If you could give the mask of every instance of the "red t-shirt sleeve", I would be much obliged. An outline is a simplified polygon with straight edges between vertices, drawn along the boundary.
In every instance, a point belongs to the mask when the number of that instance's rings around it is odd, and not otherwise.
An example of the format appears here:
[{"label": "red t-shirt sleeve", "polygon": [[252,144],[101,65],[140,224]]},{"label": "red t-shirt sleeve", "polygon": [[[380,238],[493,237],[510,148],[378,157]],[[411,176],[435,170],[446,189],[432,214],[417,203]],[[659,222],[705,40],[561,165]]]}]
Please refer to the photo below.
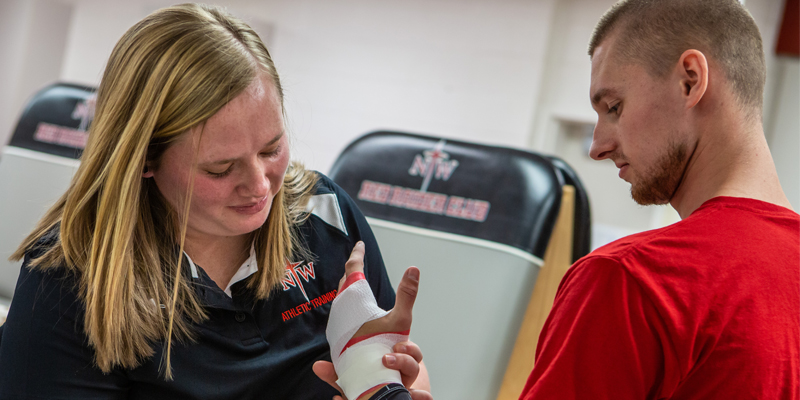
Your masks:
[{"label": "red t-shirt sleeve", "polygon": [[557,293],[553,308],[544,326],[538,342],[535,366],[519,399],[524,400],[559,399],[644,399],[657,398],[663,375],[665,351],[662,344],[665,330],[656,309],[633,278],[616,260],[600,257],[590,257],[573,266],[564,277]]}]

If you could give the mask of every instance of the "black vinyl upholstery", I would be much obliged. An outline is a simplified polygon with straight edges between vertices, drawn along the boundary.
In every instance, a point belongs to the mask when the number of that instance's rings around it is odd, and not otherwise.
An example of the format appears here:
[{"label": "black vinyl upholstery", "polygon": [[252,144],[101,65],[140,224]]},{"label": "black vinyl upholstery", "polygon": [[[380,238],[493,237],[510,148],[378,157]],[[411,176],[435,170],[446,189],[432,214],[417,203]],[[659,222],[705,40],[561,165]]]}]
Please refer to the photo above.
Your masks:
[{"label": "black vinyl upholstery", "polygon": [[75,159],[79,159],[86,142],[88,126],[93,116],[94,104],[94,88],[79,85],[62,83],[56,83],[46,87],[38,92],[29,102],[22,114],[9,143],[12,146]]},{"label": "black vinyl upholstery", "polygon": [[563,178],[548,158],[533,153],[514,149],[482,145],[434,137],[397,132],[381,131],[367,134],[353,142],[344,150],[331,169],[329,176],[352,196],[366,216],[408,225],[506,244],[543,258],[560,208]]}]

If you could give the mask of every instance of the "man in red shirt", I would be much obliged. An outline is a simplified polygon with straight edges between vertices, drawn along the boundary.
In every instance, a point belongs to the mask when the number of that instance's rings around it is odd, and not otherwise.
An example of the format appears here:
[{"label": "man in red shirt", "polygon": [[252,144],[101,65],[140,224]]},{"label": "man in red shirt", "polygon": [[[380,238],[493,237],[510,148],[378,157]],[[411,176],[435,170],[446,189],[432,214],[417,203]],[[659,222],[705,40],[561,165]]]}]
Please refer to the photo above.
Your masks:
[{"label": "man in red shirt", "polygon": [[573,265],[562,281],[551,312],[539,339],[535,366],[520,399],[800,399],[800,220],[782,191],[762,127],[762,105],[765,69],[761,37],[751,16],[737,0],[632,0],[618,2],[601,19],[588,46],[592,64],[590,99],[598,115],[590,155],[595,160],[611,159],[620,170],[619,176],[631,184],[632,197],[640,204],[672,204],[683,220],[665,228],[632,235],[598,249]]}]

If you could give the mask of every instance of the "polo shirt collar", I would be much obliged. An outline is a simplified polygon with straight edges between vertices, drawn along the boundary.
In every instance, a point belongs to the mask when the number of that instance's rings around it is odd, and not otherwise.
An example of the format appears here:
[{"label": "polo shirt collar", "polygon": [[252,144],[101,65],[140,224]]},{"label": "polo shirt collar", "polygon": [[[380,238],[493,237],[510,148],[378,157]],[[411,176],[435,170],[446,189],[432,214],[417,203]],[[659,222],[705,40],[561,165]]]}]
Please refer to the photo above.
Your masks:
[{"label": "polo shirt collar", "polygon": [[[241,265],[228,284],[224,291],[227,296],[232,298],[231,288],[233,284],[243,280],[254,274],[258,271],[258,267],[254,243],[251,243],[249,258]],[[190,267],[191,275],[193,279],[200,279],[199,273],[196,265],[187,253],[183,252],[186,258]]]}]

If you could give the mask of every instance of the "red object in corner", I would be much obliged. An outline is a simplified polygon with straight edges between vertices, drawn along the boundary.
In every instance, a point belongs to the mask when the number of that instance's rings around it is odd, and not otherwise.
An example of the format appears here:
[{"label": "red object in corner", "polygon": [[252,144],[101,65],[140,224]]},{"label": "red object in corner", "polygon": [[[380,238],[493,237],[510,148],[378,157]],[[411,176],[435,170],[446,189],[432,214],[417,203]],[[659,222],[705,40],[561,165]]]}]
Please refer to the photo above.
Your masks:
[{"label": "red object in corner", "polygon": [[783,15],[781,26],[778,36],[776,48],[776,54],[800,57],[800,0],[786,0]]}]

